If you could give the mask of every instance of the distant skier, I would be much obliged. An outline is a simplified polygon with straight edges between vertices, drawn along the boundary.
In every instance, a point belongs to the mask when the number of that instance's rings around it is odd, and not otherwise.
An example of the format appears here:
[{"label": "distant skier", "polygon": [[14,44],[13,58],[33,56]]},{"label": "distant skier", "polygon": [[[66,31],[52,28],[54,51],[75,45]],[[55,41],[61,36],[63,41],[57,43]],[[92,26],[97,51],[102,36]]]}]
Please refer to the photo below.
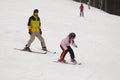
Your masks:
[{"label": "distant skier", "polygon": [[90,0],[88,0],[87,5],[88,5],[88,9],[90,9]]},{"label": "distant skier", "polygon": [[71,62],[76,63],[74,52],[72,48],[71,49],[70,44],[77,48],[77,46],[74,41],[74,40],[76,36],[76,34],[72,32],[72,33],[69,34],[66,38],[62,40],[60,46],[63,51],[61,55],[60,56],[60,57],[58,61],[61,62],[65,63],[67,61],[64,59],[68,51],[70,53],[71,61]]},{"label": "distant skier", "polygon": [[82,3],[80,6],[80,16],[84,17],[84,7]]},{"label": "distant skier", "polygon": [[35,37],[36,37],[40,40],[41,44],[43,50],[47,51],[47,50],[44,39],[42,36],[41,24],[40,19],[38,15],[39,11],[38,9],[35,9],[32,16],[29,18],[28,25],[28,31],[30,35],[30,39],[26,45],[25,46],[23,50],[28,51],[32,52],[31,51],[30,46],[33,41],[34,41]]}]

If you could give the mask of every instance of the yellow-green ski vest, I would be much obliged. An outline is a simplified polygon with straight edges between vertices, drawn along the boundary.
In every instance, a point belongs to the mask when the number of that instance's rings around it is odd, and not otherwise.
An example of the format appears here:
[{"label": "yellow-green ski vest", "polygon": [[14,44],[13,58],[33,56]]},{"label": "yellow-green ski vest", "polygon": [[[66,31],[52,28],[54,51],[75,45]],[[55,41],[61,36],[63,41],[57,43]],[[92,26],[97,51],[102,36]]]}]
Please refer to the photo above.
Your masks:
[{"label": "yellow-green ski vest", "polygon": [[40,18],[37,16],[32,15],[29,19],[28,24],[28,28],[31,29],[31,32],[40,32],[41,25]]}]

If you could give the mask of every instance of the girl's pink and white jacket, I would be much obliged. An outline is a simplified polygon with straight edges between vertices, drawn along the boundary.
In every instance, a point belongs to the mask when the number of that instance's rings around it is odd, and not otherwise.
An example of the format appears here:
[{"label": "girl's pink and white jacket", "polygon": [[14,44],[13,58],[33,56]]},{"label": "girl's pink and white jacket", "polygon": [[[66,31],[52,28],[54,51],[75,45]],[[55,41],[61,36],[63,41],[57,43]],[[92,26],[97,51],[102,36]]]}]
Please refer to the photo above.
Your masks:
[{"label": "girl's pink and white jacket", "polygon": [[69,36],[67,37],[66,38],[62,40],[60,45],[65,49],[63,50],[67,50],[67,46],[70,46],[70,44],[75,47],[77,47],[77,45],[75,44],[73,39],[69,39]]}]

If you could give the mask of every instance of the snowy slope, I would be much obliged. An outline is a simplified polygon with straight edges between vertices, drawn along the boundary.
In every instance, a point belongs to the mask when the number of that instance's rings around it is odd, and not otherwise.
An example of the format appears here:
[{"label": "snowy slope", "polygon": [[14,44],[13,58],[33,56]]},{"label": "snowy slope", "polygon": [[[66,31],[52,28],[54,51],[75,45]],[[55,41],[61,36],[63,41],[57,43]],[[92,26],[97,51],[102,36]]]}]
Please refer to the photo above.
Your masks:
[{"label": "snowy slope", "polygon": [[[85,17],[80,19],[79,14],[79,5],[81,4],[71,1],[73,0],[33,0],[3,0],[0,4],[0,11],[1,9],[0,18],[0,37],[0,45],[1,43],[0,50],[0,80],[120,80],[120,75],[119,77],[120,71],[120,21],[120,17],[118,16],[108,14],[95,8],[91,8],[91,10],[88,10],[86,4],[85,7]],[[40,15],[41,20],[42,24],[43,35],[44,37],[49,50],[56,51],[57,53],[58,54],[53,54],[49,53],[45,55],[41,54],[30,53],[26,52],[22,52],[14,50],[14,48],[23,48],[28,40],[29,36],[27,32],[27,24],[28,18],[32,15],[32,11],[37,7],[40,11],[39,15]],[[78,65],[69,65],[59,64],[52,62],[58,59],[61,52],[61,49],[59,48],[59,44],[61,40],[69,34],[69,32],[75,32],[77,35],[76,42],[78,46],[78,48],[73,48],[75,52],[76,58],[76,60],[83,63],[84,64],[80,66]],[[33,43],[31,47],[32,50],[36,50],[36,51],[41,48],[41,47],[38,40],[36,39]],[[69,55],[69,53],[66,57],[66,60],[70,61]]]}]

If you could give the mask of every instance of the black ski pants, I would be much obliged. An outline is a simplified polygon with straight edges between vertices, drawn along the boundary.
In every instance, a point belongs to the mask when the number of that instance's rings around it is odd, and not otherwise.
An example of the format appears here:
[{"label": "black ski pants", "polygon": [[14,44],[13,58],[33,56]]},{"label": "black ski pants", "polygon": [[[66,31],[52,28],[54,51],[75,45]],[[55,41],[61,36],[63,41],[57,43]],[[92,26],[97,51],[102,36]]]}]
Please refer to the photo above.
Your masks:
[{"label": "black ski pants", "polygon": [[63,51],[60,57],[60,59],[64,59],[67,53],[69,52],[70,54],[71,59],[74,59],[75,57],[73,49],[69,46],[66,47],[69,49],[65,50],[64,49],[60,44],[60,46]]}]

